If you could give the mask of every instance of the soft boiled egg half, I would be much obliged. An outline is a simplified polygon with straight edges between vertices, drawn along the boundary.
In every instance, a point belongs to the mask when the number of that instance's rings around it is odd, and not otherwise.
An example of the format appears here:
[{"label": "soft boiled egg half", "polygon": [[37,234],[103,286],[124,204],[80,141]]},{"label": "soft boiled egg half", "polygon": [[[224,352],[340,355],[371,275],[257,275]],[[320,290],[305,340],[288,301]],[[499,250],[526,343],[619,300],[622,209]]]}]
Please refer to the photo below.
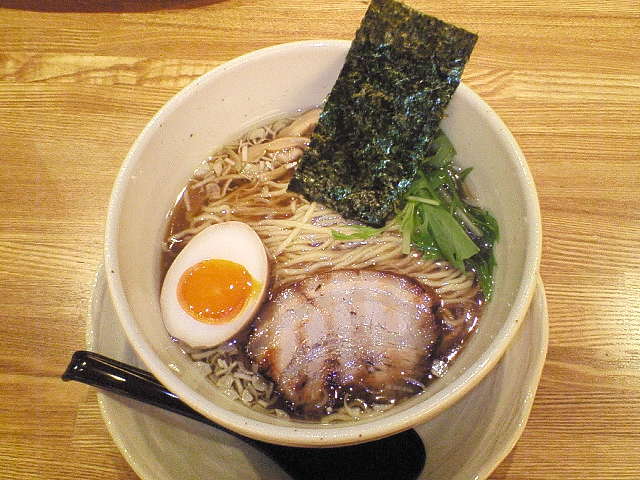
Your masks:
[{"label": "soft boiled egg half", "polygon": [[264,298],[268,279],[268,260],[263,243],[253,229],[244,223],[233,221],[210,226],[195,235],[174,260],[167,272],[161,290],[161,308],[164,324],[170,335],[195,348],[215,346],[234,336],[252,320]]}]

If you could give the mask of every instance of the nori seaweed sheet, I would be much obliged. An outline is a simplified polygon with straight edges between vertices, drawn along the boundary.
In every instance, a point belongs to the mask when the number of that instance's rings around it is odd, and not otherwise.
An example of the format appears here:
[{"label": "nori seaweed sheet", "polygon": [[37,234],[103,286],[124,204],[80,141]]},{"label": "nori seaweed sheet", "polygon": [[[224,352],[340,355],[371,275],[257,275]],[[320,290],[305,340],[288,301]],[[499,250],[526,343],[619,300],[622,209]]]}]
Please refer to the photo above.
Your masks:
[{"label": "nori seaweed sheet", "polygon": [[394,0],[373,0],[370,5],[348,53],[343,68],[328,98],[310,143],[289,185],[289,190],[302,194],[308,199],[329,206],[346,218],[357,220],[379,228],[400,207],[403,195],[415,176],[419,162],[427,153],[428,146],[435,136],[444,111],[460,80],[463,70],[477,39],[476,35],[414,10]]}]

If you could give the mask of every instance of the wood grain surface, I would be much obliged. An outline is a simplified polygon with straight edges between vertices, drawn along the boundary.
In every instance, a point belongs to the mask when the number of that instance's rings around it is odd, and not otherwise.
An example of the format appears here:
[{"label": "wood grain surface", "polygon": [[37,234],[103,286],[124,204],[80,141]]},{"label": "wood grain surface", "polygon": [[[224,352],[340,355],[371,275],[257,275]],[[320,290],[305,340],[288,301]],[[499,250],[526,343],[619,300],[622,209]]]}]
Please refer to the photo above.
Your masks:
[{"label": "wood grain surface", "polygon": [[[214,1],[0,0],[0,262],[0,479],[132,479],[137,478],[113,444],[102,422],[93,389],[61,382],[59,378],[72,351],[84,347],[85,326],[94,275],[102,261],[102,243],[107,203],[113,181],[125,154],[148,120],[171,96],[202,73],[234,57],[262,47],[295,40],[352,37],[368,3],[354,0],[240,0]],[[463,79],[500,114],[522,147],[537,183],[544,225],[544,247],[541,271],[549,299],[551,338],[547,362],[529,423],[518,445],[494,473],[491,479],[640,479],[640,145],[640,10],[637,0],[617,1],[572,0],[568,1],[408,0],[408,4],[478,33],[480,38]]]}]

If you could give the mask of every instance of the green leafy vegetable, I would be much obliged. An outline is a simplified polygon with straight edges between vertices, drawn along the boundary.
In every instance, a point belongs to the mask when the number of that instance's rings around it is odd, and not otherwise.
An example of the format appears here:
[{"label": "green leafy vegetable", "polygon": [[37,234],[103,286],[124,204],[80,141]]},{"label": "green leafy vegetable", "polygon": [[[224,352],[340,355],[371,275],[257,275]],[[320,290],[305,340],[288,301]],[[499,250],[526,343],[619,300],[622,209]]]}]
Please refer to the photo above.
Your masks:
[{"label": "green leafy vegetable", "polygon": [[426,206],[421,207],[425,215],[428,219],[431,232],[438,246],[444,257],[458,269],[464,270],[464,264],[463,262],[479,252],[479,249],[448,210],[440,207]]},{"label": "green leafy vegetable", "polygon": [[466,262],[467,267],[475,272],[478,283],[487,301],[490,300],[493,294],[494,287],[493,276],[493,270],[496,265],[496,262],[493,253],[486,255],[478,254]]},{"label": "green leafy vegetable", "polygon": [[402,233],[403,240],[402,245],[402,252],[407,255],[410,251],[413,233],[417,228],[415,215],[416,207],[415,202],[407,202],[407,203],[400,217],[400,226]]},{"label": "green leafy vegetable", "polygon": [[406,197],[406,201],[410,201],[422,203],[437,206],[441,204],[438,201],[420,197],[410,195]]},{"label": "green leafy vegetable", "polygon": [[[393,221],[399,225],[402,236],[402,252],[408,255],[412,246],[420,250],[426,259],[445,259],[458,269],[474,271],[479,285],[487,301],[493,295],[493,271],[496,265],[493,248],[499,237],[499,229],[496,219],[487,211],[470,204],[460,196],[462,182],[470,173],[472,169],[458,170],[454,165],[455,150],[445,134],[440,131],[433,143],[428,156],[424,160],[416,178],[406,192],[405,205]],[[350,225],[351,233],[332,230],[333,239],[346,241],[355,240],[365,240],[382,232],[385,228],[374,228],[363,225]]]},{"label": "green leafy vegetable", "polygon": [[423,165],[427,165],[436,168],[443,168],[451,165],[453,161],[453,157],[455,156],[455,150],[449,139],[439,130],[438,134],[431,144],[431,149],[436,151],[431,155],[426,157],[423,162]]},{"label": "green leafy vegetable", "polygon": [[363,225],[351,225],[348,227],[355,231],[350,234],[343,233],[339,231],[335,230],[331,230],[332,237],[337,240],[347,241],[352,240],[364,240],[372,237],[380,233],[384,228],[375,228]]},{"label": "green leafy vegetable", "polygon": [[455,149],[444,133],[440,131],[432,144],[431,150],[422,162],[417,177],[410,186],[405,197],[406,204],[394,221],[399,224],[403,239],[403,251],[407,254],[412,246],[422,251],[424,256],[431,259],[443,258],[459,269],[473,270],[476,274],[477,281],[487,300],[491,298],[493,291],[493,271],[496,264],[492,248],[499,237],[499,228],[496,220],[489,212],[470,204],[460,196],[462,182],[471,172],[470,168],[460,171],[453,164]]}]

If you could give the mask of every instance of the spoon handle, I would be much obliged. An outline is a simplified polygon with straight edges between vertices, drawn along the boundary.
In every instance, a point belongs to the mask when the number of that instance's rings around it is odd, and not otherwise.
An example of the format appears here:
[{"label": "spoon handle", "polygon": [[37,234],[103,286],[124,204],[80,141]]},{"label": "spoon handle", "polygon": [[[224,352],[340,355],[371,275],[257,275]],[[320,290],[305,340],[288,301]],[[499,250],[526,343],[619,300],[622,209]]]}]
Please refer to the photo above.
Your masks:
[{"label": "spoon handle", "polygon": [[63,382],[73,380],[137,400],[193,419],[208,424],[231,434],[235,434],[211,421],[184,403],[175,395],[168,390],[150,373],[136,367],[90,351],[75,351],[70,362],[62,377]]},{"label": "spoon handle", "polygon": [[70,363],[61,378],[65,381],[74,380],[137,400],[199,421],[226,432],[250,444],[270,457],[294,479],[317,480],[357,479],[376,480],[413,480],[419,477],[425,463],[426,456],[423,442],[413,429],[382,439],[358,445],[333,448],[305,448],[287,447],[253,440],[229,430],[211,421],[186,405],[175,395],[166,389],[151,373],[93,352],[78,351],[73,354]]}]

